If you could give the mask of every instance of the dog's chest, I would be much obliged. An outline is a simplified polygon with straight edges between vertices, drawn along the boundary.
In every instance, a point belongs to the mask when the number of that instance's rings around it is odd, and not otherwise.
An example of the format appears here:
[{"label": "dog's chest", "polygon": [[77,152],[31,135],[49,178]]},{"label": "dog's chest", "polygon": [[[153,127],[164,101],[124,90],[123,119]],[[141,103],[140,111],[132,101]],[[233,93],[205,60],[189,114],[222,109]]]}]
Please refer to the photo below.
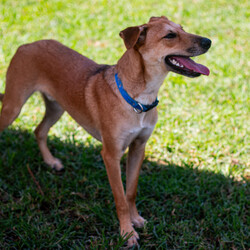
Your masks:
[{"label": "dog's chest", "polygon": [[140,113],[142,114],[138,114],[137,117],[136,122],[131,127],[130,132],[133,133],[137,133],[145,129],[153,129],[155,125],[157,119],[152,119],[154,118],[150,116],[146,113]]},{"label": "dog's chest", "polygon": [[124,130],[123,130],[122,135],[123,143],[124,141],[123,147],[124,149],[128,147],[131,143],[133,141],[138,138],[139,138],[146,142],[150,136],[154,128],[157,121],[157,113],[155,112],[154,114],[148,115],[147,113],[137,114],[136,119],[133,120],[133,122],[129,122]]}]

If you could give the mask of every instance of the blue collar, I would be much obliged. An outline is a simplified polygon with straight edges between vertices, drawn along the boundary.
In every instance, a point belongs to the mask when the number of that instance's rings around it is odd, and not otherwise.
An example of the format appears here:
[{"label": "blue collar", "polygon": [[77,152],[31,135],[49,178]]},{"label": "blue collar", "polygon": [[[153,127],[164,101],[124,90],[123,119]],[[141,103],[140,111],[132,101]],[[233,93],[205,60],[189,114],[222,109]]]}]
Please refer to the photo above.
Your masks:
[{"label": "blue collar", "polygon": [[146,112],[150,110],[158,105],[159,101],[156,97],[156,99],[153,103],[149,105],[145,105],[141,103],[138,102],[131,97],[126,91],[123,87],[122,81],[121,81],[116,72],[115,77],[116,83],[119,90],[121,94],[127,103],[131,105],[134,109],[135,112],[138,113]]}]

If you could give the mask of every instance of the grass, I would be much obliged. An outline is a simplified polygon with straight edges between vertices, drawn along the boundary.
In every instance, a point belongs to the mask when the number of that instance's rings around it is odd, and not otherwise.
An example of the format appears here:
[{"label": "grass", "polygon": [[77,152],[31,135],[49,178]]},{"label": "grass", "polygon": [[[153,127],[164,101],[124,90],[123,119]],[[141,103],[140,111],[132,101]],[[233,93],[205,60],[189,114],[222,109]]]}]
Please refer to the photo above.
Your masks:
[{"label": "grass", "polygon": [[[206,36],[212,39],[213,45],[209,52],[196,60],[210,67],[211,76],[191,79],[170,73],[159,93],[159,120],[153,135],[149,140],[139,182],[137,203],[139,211],[148,221],[145,228],[139,230],[141,249],[157,248],[162,249],[249,249],[249,164],[249,106],[249,47],[247,43],[249,31],[249,5],[247,1],[225,0],[210,1],[200,0],[192,1],[182,0],[178,2],[141,0],[130,2],[122,0],[118,1],[72,1],[46,0],[35,1],[1,0],[0,7],[0,92],[4,92],[6,70],[10,60],[19,45],[41,39],[52,38],[57,40],[100,63],[114,64],[124,51],[124,46],[118,34],[123,28],[147,22],[150,16],[166,15],[172,20],[183,25],[187,31]],[[64,173],[57,173],[49,169],[43,162],[33,135],[33,131],[42,118],[44,107],[39,95],[35,94],[28,101],[17,120],[0,135],[0,248],[80,248],[99,249],[110,248],[119,249],[124,243],[118,233],[118,224],[113,199],[103,163],[100,155],[101,145],[80,128],[69,116],[65,115],[50,131],[49,145],[55,155],[62,160],[66,168]],[[46,195],[42,196],[29,173],[29,167]],[[124,174],[125,159],[122,159],[122,169]]]}]

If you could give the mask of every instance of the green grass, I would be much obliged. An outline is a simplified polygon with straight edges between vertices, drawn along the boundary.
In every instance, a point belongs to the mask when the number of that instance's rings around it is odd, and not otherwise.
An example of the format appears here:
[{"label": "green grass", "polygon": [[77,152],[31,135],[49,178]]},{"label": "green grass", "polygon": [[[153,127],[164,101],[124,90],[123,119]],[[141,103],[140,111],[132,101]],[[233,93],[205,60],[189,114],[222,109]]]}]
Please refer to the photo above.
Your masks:
[{"label": "green grass", "polygon": [[[192,79],[170,73],[159,93],[159,120],[153,135],[149,140],[139,182],[137,203],[139,211],[149,221],[145,227],[139,230],[141,249],[157,248],[162,249],[249,249],[249,190],[249,129],[250,125],[249,70],[249,48],[248,44],[250,29],[248,24],[250,9],[248,1],[225,0],[209,1],[202,0],[158,1],[143,0],[127,1],[93,1],[29,0],[24,1],[12,0],[1,0],[0,5],[0,92],[4,92],[6,68],[19,45],[41,39],[52,38],[57,40],[100,63],[114,64],[124,51],[124,46],[118,32],[127,27],[147,22],[150,16],[166,15],[172,20],[183,25],[185,30],[212,38],[213,44],[209,52],[196,60],[208,66],[211,72],[211,76]],[[49,169],[43,162],[34,138],[33,131],[43,117],[44,107],[39,95],[35,94],[28,101],[17,120],[0,135],[0,249],[19,248],[81,248],[100,249],[111,248],[118,249],[125,243],[119,237],[117,220],[114,203],[103,162],[100,155],[101,145],[80,128],[68,115],[64,115],[60,121],[51,129],[48,143],[54,154],[64,162],[65,172],[57,173]],[[41,195],[28,171],[28,167],[32,170],[45,195]],[[123,178],[125,158],[122,162]]]}]

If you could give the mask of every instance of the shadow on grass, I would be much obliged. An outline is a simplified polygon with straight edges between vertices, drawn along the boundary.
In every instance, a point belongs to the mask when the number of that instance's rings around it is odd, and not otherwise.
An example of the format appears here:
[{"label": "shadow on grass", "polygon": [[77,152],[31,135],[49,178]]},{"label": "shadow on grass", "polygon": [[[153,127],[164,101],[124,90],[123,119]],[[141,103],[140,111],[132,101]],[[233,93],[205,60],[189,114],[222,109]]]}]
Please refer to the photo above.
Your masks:
[{"label": "shadow on grass", "polygon": [[[6,130],[0,136],[0,247],[4,249],[13,248],[76,248],[99,249],[112,248],[117,249],[123,245],[122,239],[118,238],[118,221],[116,217],[115,208],[104,165],[100,155],[101,147],[83,144],[78,145],[67,142],[63,142],[58,138],[50,138],[48,143],[54,155],[62,160],[65,166],[65,172],[57,173],[46,166],[43,162],[33,135],[25,131],[15,130]],[[155,163],[145,159],[142,168],[138,187],[137,206],[139,211],[148,222],[144,229],[138,229],[141,238],[140,243],[141,248],[178,249],[208,249],[212,248],[227,249],[248,249],[247,240],[249,229],[247,225],[247,194],[249,194],[249,183],[236,181],[223,175],[205,171],[200,171],[189,166],[181,166]],[[31,169],[36,179],[39,183],[45,195],[40,194],[26,167]],[[124,177],[124,160],[122,166]]]}]

